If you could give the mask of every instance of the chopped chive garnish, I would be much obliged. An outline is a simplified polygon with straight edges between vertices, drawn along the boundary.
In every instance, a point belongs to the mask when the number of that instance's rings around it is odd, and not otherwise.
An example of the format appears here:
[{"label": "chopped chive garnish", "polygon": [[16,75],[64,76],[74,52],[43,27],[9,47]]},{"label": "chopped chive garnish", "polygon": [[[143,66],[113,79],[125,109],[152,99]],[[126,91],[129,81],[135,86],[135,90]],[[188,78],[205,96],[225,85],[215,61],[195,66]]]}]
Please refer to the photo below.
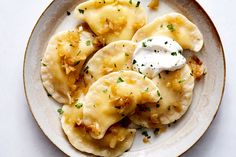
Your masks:
[{"label": "chopped chive garnish", "polygon": [[87,46],[90,46],[91,45],[91,41],[89,40],[87,40],[86,43]]},{"label": "chopped chive garnish", "polygon": [[142,44],[143,47],[147,47],[146,43],[144,41]]},{"label": "chopped chive garnish", "polygon": [[136,7],[140,7],[139,6],[141,2],[139,0],[136,5]]},{"label": "chopped chive garnish", "polygon": [[147,131],[145,129],[143,132],[142,130],[142,135],[146,137],[148,137],[149,136]]},{"label": "chopped chive garnish", "polygon": [[79,61],[75,61],[74,64],[75,67],[77,65],[81,62]]},{"label": "chopped chive garnish", "polygon": [[60,115],[64,113],[65,112],[61,109],[63,108],[59,108],[57,111]]},{"label": "chopped chive garnish", "polygon": [[120,76],[117,81],[117,83],[119,83],[124,82],[124,81]]},{"label": "chopped chive garnish", "polygon": [[160,98],[161,95],[159,90],[157,90],[157,94]]},{"label": "chopped chive garnish", "polygon": [[176,30],[175,29],[173,25],[174,24],[171,24],[167,25],[167,28],[170,29],[168,30],[172,32]]},{"label": "chopped chive garnish", "polygon": [[134,64],[138,63],[137,62],[134,58],[133,63]]},{"label": "chopped chive garnish", "polygon": [[78,9],[79,11],[79,13],[84,14],[84,10],[82,9]]},{"label": "chopped chive garnish", "polygon": [[103,93],[107,93],[108,89],[105,89],[104,88]]},{"label": "chopped chive garnish", "polygon": [[171,55],[173,56],[177,56],[177,53],[176,52],[172,52]]},{"label": "chopped chive garnish", "polygon": [[180,83],[180,84],[184,82],[186,80],[179,80],[178,83]]},{"label": "chopped chive garnish", "polygon": [[79,109],[80,108],[84,105],[83,104],[78,102],[78,103],[75,104],[75,107]]},{"label": "chopped chive garnish", "polygon": [[81,50],[79,50],[79,53],[78,51],[77,56],[81,53]]}]

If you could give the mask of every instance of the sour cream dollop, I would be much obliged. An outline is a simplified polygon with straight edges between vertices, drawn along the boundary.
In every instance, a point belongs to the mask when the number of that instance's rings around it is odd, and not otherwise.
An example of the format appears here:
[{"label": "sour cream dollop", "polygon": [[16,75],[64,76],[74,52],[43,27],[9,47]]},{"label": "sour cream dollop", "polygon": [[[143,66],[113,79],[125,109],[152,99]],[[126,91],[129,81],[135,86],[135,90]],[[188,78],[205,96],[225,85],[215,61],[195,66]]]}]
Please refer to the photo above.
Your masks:
[{"label": "sour cream dollop", "polygon": [[161,72],[166,70],[170,71],[174,71],[181,68],[185,65],[186,61],[186,60],[182,54],[183,50],[181,46],[175,41],[172,39],[168,37],[162,36],[157,36],[145,39],[137,44],[137,47],[134,53],[133,58],[133,69],[145,75],[150,78],[154,78],[156,76]]}]

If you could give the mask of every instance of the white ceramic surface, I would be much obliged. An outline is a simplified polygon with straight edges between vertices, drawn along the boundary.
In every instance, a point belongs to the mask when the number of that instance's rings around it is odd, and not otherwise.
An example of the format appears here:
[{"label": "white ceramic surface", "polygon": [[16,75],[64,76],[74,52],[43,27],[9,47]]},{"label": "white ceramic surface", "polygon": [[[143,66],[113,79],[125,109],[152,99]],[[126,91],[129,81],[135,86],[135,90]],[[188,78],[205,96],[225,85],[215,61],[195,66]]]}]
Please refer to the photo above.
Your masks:
[{"label": "white ceramic surface", "polygon": [[[174,126],[157,138],[152,138],[151,144],[143,144],[141,141],[141,136],[135,140],[135,142],[131,150],[123,155],[126,156],[153,156],[153,154],[160,157],[169,156],[176,156],[181,154],[194,144],[202,135],[208,127],[214,117],[219,105],[221,99],[224,82],[224,72],[225,74],[223,52],[217,33],[211,22],[195,1],[187,0],[168,0],[162,4],[163,8],[159,13],[150,13],[150,19],[173,10],[181,12],[198,25],[198,26],[204,35],[205,45],[202,51],[198,55],[206,65],[208,69],[208,73],[205,78],[205,79],[198,82],[195,88],[193,102],[187,114]],[[27,98],[33,114],[41,128],[51,141],[59,147],[65,153],[72,156],[81,155],[68,142],[63,133],[60,126],[58,115],[56,111],[59,105],[47,96],[40,79],[40,60],[42,57],[48,40],[55,32],[73,27],[78,22],[74,22],[73,16],[66,16],[66,10],[73,10],[73,8],[76,4],[74,0],[63,1],[55,0],[41,17],[34,30],[28,45],[25,58],[24,71],[25,87]]]}]

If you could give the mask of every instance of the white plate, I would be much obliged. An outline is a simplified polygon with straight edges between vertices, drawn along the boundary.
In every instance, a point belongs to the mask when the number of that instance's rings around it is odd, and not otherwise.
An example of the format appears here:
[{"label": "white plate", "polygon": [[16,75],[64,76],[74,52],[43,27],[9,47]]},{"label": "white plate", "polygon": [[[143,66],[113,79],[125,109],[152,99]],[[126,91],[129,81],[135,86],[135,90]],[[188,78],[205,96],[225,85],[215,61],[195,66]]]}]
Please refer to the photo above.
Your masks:
[{"label": "white plate", "polygon": [[[168,157],[178,156],[182,154],[195,144],[207,129],[214,118],[218,109],[223,95],[225,80],[225,62],[223,50],[219,36],[212,22],[205,12],[197,2],[192,0],[162,0],[158,11],[148,11],[149,21],[152,21],[154,18],[166,13],[173,12],[173,11],[182,13],[197,25],[203,34],[205,43],[201,53],[197,54],[207,67],[208,72],[204,79],[196,83],[192,104],[186,115],[173,126],[169,128],[166,132],[157,137],[152,136],[150,144],[144,144],[142,141],[143,136],[138,133],[133,145],[130,151],[126,152],[123,156],[127,156]],[[63,132],[61,127],[57,110],[61,106],[48,96],[42,84],[40,76],[40,63],[48,41],[52,35],[59,31],[66,30],[74,27],[80,23],[73,15],[67,16],[67,11],[73,12],[74,7],[82,2],[81,0],[68,0],[64,1],[60,0],[54,0],[44,12],[35,26],[28,43],[25,55],[24,66],[24,82],[26,97],[31,110],[38,124],[47,137],[60,149],[66,154],[70,156],[82,156],[86,155],[78,151],[71,146]],[[147,4],[146,0],[142,0],[141,4],[146,8]]]}]

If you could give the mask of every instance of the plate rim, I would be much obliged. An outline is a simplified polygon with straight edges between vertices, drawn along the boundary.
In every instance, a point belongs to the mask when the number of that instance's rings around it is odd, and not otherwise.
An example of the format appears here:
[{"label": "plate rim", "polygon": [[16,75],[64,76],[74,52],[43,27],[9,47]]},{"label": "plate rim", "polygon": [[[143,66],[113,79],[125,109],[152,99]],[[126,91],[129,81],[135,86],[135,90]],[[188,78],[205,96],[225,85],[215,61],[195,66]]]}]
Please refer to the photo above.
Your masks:
[{"label": "plate rim", "polygon": [[[226,62],[224,48],[218,31],[214,23],[206,11],[201,5],[200,3],[195,0],[192,2],[195,3],[198,9],[202,11],[205,15],[210,24],[211,26],[212,24],[213,32],[215,33],[217,41],[218,41],[219,47],[221,51],[223,59],[223,66],[224,72],[223,77],[224,75],[221,94],[219,104],[217,105],[217,109],[213,117],[210,121],[210,123],[208,126],[196,141],[192,143],[190,147],[183,151],[179,156],[181,156],[183,155],[193,148],[203,137],[209,129],[216,117],[219,110],[221,106],[224,95],[226,80],[226,75],[227,71],[226,66]],[[23,78],[24,94],[29,108],[31,113],[33,116],[38,126],[46,137],[47,137],[52,144],[58,148],[58,150],[59,150],[67,156],[69,156],[65,151],[60,148],[57,144],[53,142],[46,132],[44,132],[41,126],[35,116],[30,104],[27,94],[26,84],[25,77],[26,56],[28,50],[29,44],[32,38],[32,36],[37,26],[41,19],[45,14],[48,10],[57,0],[52,0],[46,7],[40,15],[37,20],[33,27],[33,28],[29,36],[26,47],[24,52],[23,69]]]}]

